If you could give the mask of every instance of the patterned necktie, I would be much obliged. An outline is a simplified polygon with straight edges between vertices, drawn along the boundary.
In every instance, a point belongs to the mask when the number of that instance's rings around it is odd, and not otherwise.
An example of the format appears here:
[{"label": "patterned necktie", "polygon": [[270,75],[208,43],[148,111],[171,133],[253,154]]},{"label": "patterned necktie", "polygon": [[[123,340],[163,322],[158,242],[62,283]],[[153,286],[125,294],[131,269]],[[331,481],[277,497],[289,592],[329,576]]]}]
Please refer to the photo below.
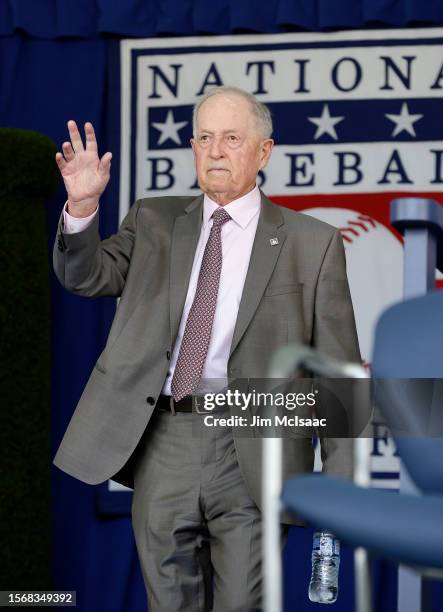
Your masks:
[{"label": "patterned necktie", "polygon": [[216,306],[222,263],[221,229],[223,224],[231,219],[230,215],[220,206],[213,214],[213,224],[205,247],[194,299],[189,313],[171,385],[172,396],[176,402],[192,393],[200,381],[209,345]]}]

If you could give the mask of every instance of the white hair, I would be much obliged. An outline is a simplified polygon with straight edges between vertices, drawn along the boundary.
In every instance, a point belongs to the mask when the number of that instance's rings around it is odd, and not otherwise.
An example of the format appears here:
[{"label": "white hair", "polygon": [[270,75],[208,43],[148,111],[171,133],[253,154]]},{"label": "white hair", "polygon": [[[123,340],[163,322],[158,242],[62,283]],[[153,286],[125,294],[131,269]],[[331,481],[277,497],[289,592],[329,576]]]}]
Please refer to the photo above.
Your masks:
[{"label": "white hair", "polygon": [[273,129],[271,113],[269,109],[265,104],[261,102],[253,95],[240,88],[232,86],[219,86],[211,89],[205,94],[198,101],[194,106],[192,119],[193,123],[193,136],[196,137],[197,127],[197,115],[199,110],[206,100],[216,95],[233,94],[241,97],[248,101],[257,123],[263,138],[270,138],[272,134]]}]

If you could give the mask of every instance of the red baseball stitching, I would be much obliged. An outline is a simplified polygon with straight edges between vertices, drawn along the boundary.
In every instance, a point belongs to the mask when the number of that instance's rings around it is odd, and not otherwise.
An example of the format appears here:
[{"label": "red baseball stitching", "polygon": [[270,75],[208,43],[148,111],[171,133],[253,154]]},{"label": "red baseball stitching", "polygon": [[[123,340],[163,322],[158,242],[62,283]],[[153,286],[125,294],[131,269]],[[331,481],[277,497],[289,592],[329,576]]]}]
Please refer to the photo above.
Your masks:
[{"label": "red baseball stitching", "polygon": [[366,215],[360,214],[355,217],[359,220],[351,219],[347,221],[347,225],[339,228],[341,234],[344,241],[349,243],[353,243],[353,236],[357,237],[361,235],[362,231],[367,232],[372,228],[376,228],[376,224],[374,220],[370,217]]}]

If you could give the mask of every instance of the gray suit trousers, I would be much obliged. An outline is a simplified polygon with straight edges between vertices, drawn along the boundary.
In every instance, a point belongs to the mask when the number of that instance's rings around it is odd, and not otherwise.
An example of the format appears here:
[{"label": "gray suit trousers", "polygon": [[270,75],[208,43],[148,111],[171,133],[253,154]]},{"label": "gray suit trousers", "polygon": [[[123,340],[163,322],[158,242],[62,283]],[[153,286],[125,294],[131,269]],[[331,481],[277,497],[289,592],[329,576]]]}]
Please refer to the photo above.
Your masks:
[{"label": "gray suit trousers", "polygon": [[[202,612],[210,609],[213,601],[213,612],[249,612],[261,610],[262,585],[261,568],[261,514],[247,490],[238,465],[231,429],[227,427],[209,427],[204,425],[202,417],[194,413],[171,413],[158,410],[141,440],[134,469],[134,491],[132,507],[132,521],[135,539],[147,593],[149,612]],[[282,546],[286,538],[288,526],[282,526]]]}]

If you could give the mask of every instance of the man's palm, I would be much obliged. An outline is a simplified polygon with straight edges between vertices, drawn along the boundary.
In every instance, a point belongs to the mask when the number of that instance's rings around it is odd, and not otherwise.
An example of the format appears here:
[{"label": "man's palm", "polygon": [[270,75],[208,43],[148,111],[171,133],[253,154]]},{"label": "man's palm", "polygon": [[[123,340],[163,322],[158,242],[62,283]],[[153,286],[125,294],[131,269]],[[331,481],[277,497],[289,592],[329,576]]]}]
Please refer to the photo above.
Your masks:
[{"label": "man's palm", "polygon": [[56,155],[56,161],[62,175],[67,192],[70,205],[87,206],[88,204],[95,205],[106,187],[110,177],[110,165],[112,154],[107,151],[100,160],[98,155],[97,144],[93,127],[91,123],[85,123],[86,148],[85,147],[75,122],[70,120],[68,126],[71,142],[64,142],[62,146],[63,156],[59,151]]},{"label": "man's palm", "polygon": [[97,196],[101,195],[107,184],[109,177],[99,171],[99,158],[96,152],[86,150],[76,154],[74,158],[68,162],[61,172],[68,195],[70,201],[77,202]]}]

